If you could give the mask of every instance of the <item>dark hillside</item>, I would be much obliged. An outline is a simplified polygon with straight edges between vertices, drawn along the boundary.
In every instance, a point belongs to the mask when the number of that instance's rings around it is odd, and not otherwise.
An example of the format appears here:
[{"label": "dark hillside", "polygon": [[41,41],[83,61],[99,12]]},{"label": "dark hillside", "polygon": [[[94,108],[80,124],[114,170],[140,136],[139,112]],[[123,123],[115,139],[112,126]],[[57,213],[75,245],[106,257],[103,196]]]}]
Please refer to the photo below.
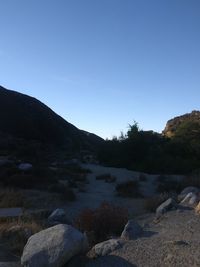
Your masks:
[{"label": "dark hillside", "polygon": [[27,140],[36,140],[45,143],[58,146],[64,146],[68,148],[73,150],[88,149],[95,150],[99,144],[104,140],[97,136],[90,138],[90,135],[86,135],[85,133],[66,121],[54,112],[48,107],[35,98],[19,93],[14,91],[8,90],[0,86],[0,131],[4,133],[10,134],[13,136],[23,138]]}]

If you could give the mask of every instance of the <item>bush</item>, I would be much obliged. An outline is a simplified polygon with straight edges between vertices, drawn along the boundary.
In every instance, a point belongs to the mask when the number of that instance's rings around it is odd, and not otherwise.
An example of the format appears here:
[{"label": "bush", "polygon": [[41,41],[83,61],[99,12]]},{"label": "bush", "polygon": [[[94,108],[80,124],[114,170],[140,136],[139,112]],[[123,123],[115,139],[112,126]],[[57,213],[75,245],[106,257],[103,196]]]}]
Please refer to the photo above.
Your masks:
[{"label": "bush", "polygon": [[48,191],[50,192],[59,193],[61,198],[61,200],[66,201],[74,201],[76,198],[76,196],[73,190],[65,186],[58,183],[57,184],[53,184],[48,186]]},{"label": "bush", "polygon": [[140,192],[139,191],[139,185],[138,181],[127,181],[125,182],[124,182],[117,184],[115,189],[119,196],[124,197],[131,197],[136,198],[141,196]]},{"label": "bush", "polygon": [[156,210],[163,202],[172,197],[175,198],[175,195],[167,193],[163,193],[157,196],[150,197],[145,199],[144,206],[145,210],[149,212],[155,212]]},{"label": "bush", "polygon": [[79,228],[81,231],[85,231],[89,233],[93,233],[94,235],[94,241],[97,242],[103,241],[111,235],[117,235],[121,234],[125,224],[127,223],[128,217],[128,212],[125,208],[115,206],[105,202],[100,205],[100,207],[94,210],[88,209],[84,210],[78,217],[75,222],[75,226]]},{"label": "bush", "polygon": [[24,197],[22,193],[13,189],[6,188],[8,189],[2,189],[0,192],[0,208],[7,208],[20,207],[24,207],[25,203],[25,201]]},{"label": "bush", "polygon": [[110,174],[103,174],[96,176],[96,180],[103,180],[108,183],[112,183],[116,181],[116,177],[115,177]]},{"label": "bush", "polygon": [[19,221],[12,221],[1,222],[0,225],[0,237],[1,239],[9,249],[10,251],[20,257],[22,253],[25,245],[26,244],[29,237],[34,234],[42,230],[43,226],[37,222],[33,221],[29,221],[25,222],[21,220],[17,220]]},{"label": "bush", "polygon": [[[157,192],[160,193],[169,192],[167,193],[172,192],[180,193],[183,187],[183,186],[182,182],[179,181],[172,178],[168,178],[164,176],[162,176],[161,175],[158,179]],[[164,178],[162,179],[161,177],[162,177]]]}]

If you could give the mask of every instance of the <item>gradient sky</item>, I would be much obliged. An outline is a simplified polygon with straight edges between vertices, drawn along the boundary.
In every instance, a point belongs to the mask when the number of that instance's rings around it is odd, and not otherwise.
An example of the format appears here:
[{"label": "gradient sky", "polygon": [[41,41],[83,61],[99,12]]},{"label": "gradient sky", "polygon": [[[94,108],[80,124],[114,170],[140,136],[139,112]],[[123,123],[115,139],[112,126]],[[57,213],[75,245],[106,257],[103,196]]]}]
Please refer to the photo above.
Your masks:
[{"label": "gradient sky", "polygon": [[128,124],[136,120],[142,129],[146,130],[150,129],[160,132],[164,127],[167,120],[175,116],[200,108],[200,0],[195,0],[0,0],[0,32],[1,36],[0,47],[0,85],[35,97],[43,102],[68,121],[80,128],[97,134],[105,138],[120,134],[121,129],[126,133]]}]

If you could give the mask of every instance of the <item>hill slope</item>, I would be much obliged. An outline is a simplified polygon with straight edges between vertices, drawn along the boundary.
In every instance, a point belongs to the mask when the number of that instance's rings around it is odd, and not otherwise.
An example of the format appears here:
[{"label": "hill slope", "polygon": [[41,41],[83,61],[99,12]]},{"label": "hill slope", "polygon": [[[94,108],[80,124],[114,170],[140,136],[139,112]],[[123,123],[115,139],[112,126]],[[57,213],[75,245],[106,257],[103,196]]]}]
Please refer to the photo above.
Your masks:
[{"label": "hill slope", "polygon": [[66,121],[61,117],[44,104],[38,100],[32,97],[10,90],[4,88],[0,86],[0,131],[11,135],[15,137],[19,137],[28,140],[36,140],[41,142],[58,146],[64,146],[70,149],[76,150],[85,149],[89,149],[94,150],[103,140],[103,139],[95,135],[88,133],[87,134]]}]

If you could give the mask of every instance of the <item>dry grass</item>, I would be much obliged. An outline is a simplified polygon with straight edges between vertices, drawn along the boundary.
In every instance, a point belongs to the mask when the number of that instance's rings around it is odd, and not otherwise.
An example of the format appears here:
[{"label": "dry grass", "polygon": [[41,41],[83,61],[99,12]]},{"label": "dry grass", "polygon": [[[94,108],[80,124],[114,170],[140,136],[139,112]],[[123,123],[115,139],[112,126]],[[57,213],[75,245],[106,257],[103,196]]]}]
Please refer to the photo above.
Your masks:
[{"label": "dry grass", "polygon": [[44,228],[39,222],[31,221],[29,221],[25,222],[20,219],[16,220],[9,220],[2,222],[0,222],[0,237],[3,242],[13,254],[19,256],[22,254],[23,250],[24,247],[27,242],[28,238],[32,235],[40,231]]},{"label": "dry grass", "polygon": [[24,207],[25,205],[25,199],[22,193],[19,191],[13,189],[7,188],[5,188],[0,190],[0,208],[4,208],[19,207]]}]

